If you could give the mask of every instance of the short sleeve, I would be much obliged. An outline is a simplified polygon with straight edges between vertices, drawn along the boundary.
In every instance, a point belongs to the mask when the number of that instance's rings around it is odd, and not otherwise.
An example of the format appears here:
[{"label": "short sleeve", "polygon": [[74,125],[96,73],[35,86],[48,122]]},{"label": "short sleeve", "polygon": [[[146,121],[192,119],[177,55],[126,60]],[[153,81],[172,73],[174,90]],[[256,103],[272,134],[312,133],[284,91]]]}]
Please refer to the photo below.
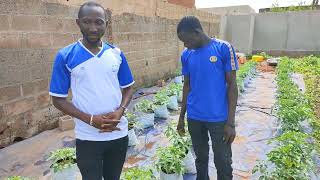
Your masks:
[{"label": "short sleeve", "polygon": [[132,76],[132,74],[126,58],[122,52],[121,52],[120,56],[121,58],[121,62],[118,73],[118,80],[121,88],[125,88],[130,86],[134,84],[133,74]]},{"label": "short sleeve", "polygon": [[187,59],[189,58],[187,58],[188,54],[186,49],[182,54],[181,57],[182,71],[182,75],[187,76],[189,76],[189,72]]},{"label": "short sleeve", "polygon": [[224,43],[222,46],[223,60],[224,65],[224,69],[227,73],[228,72],[235,70],[238,70],[238,63],[234,49],[229,43]]},{"label": "short sleeve", "polygon": [[68,91],[70,87],[70,72],[68,69],[64,59],[63,58],[63,57],[59,52],[56,56],[53,67],[51,80],[50,85],[49,93],[51,96],[62,97],[67,97],[68,95]]}]

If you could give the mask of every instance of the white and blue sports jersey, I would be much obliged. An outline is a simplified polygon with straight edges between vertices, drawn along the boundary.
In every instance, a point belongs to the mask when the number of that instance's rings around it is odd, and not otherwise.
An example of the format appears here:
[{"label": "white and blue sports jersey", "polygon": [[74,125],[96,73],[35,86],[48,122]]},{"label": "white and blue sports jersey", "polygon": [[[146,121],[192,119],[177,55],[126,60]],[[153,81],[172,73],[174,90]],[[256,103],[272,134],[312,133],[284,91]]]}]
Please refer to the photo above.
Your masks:
[{"label": "white and blue sports jersey", "polygon": [[[121,88],[125,88],[134,84],[134,80],[126,59],[124,55],[119,48],[113,46],[107,43],[103,43],[100,52],[95,55],[91,52],[79,41],[62,49],[58,52],[54,63],[49,93],[51,96],[62,97],[68,97],[68,91],[71,87],[72,95],[72,104],[82,112],[92,115],[99,115],[111,112],[115,110],[120,106],[122,98]],[[75,132],[76,138],[83,140],[98,141],[107,141],[117,139],[126,136],[128,132],[128,123],[125,117],[122,117],[118,127],[122,131],[116,131],[103,133],[99,133],[99,129],[95,128],[80,120],[75,118]]]},{"label": "white and blue sports jersey", "polygon": [[182,74],[189,77],[190,81],[190,91],[187,97],[187,115],[189,119],[208,122],[217,122],[226,121],[228,118],[228,108],[227,85],[225,75],[226,73],[234,70],[238,70],[238,65],[236,55],[232,46],[227,42],[216,39],[214,39],[209,43],[201,48],[193,49],[185,49],[182,54],[181,58],[182,66]]}]

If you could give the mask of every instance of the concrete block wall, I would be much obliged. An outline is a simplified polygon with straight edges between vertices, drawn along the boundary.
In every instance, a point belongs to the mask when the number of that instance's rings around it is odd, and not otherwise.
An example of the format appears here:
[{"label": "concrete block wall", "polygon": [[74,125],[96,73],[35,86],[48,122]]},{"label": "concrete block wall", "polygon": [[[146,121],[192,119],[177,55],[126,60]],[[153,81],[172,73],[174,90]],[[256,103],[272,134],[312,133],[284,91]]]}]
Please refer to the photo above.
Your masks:
[{"label": "concrete block wall", "polygon": [[312,54],[319,55],[320,53],[320,35],[318,32],[320,28],[320,10],[315,10],[311,11],[290,12],[276,13],[264,13],[245,15],[237,15],[225,16],[223,19],[228,22],[222,23],[227,25],[221,27],[220,33],[224,34],[222,38],[226,39],[234,45],[240,51],[248,53],[257,53],[262,51],[275,56],[303,56]]},{"label": "concrete block wall", "polygon": [[[0,148],[19,140],[27,138],[45,130],[57,127],[57,120],[63,114],[53,107],[48,93],[48,89],[53,61],[56,53],[59,49],[79,39],[81,35],[75,22],[79,6],[84,0],[63,1],[59,0],[11,0],[5,2],[0,0],[0,120]],[[111,24],[108,28],[105,38],[110,40],[124,51],[136,79],[136,87],[154,84],[158,79],[172,75],[177,67],[183,46],[176,36],[176,26],[180,18],[187,14],[197,15],[203,23],[204,29],[211,35],[217,35],[219,31],[219,16],[214,15],[162,2],[158,0],[144,0],[148,3],[144,5],[142,0],[132,1],[124,0],[128,3],[126,9],[131,13],[124,13],[117,9],[119,2],[112,0],[110,10],[107,10],[108,14],[112,13]],[[147,5],[151,5],[151,11]]]},{"label": "concrete block wall", "polygon": [[[202,21],[214,23],[220,23],[220,15],[198,10],[195,8],[189,8],[179,5],[167,2],[169,0],[120,0],[122,1],[116,0],[94,0],[112,11],[112,15],[120,15],[124,13],[130,13],[142,16],[149,17],[160,17],[170,19],[179,19],[186,15],[194,15],[200,18]],[[78,6],[82,4],[88,0],[68,0],[70,1],[62,0],[42,0],[47,2],[64,4],[70,6]],[[181,1],[181,3],[190,1],[188,0],[175,0],[177,1]]]},{"label": "concrete block wall", "polygon": [[175,4],[186,7],[191,8],[195,7],[195,0],[168,0],[169,3]]},{"label": "concrete block wall", "polygon": [[123,14],[118,16],[114,16],[112,19],[112,31],[114,44],[116,44],[125,54],[127,58],[134,75],[136,83],[136,87],[143,85],[152,85],[158,79],[162,77],[168,76],[174,72],[179,61],[179,52],[177,51],[178,41],[175,32],[177,20],[170,20],[162,18],[157,18],[145,17],[132,14]]},{"label": "concrete block wall", "polygon": [[[319,31],[320,27],[320,10],[315,10],[313,11],[287,12],[283,13],[262,13],[256,16],[255,25],[254,27],[255,29],[254,39],[253,44],[253,49],[255,52],[260,51],[264,51],[271,54],[278,55],[302,56],[311,54],[320,55],[320,35]],[[270,24],[267,26],[262,22]],[[260,38],[261,36],[265,37],[264,39]]]},{"label": "concrete block wall", "polygon": [[[183,45],[179,40],[176,34],[176,27],[179,20],[170,19],[158,17],[146,17],[128,13],[123,13],[125,14],[112,16],[112,27],[113,43],[118,46],[125,54],[127,58],[134,75],[136,83],[135,87],[154,85],[157,80],[162,77],[167,77],[174,74],[180,60],[180,55],[183,49]],[[218,35],[219,25],[214,23],[202,22],[204,30],[211,36]]]},{"label": "concrete block wall", "polygon": [[199,10],[198,10],[194,8],[187,8],[177,5],[168,3],[160,0],[156,0],[156,12],[155,16],[166,17],[164,18],[173,19],[180,19],[186,15],[193,15],[197,17],[203,22],[215,23],[219,23],[220,21],[220,15],[218,15]]}]

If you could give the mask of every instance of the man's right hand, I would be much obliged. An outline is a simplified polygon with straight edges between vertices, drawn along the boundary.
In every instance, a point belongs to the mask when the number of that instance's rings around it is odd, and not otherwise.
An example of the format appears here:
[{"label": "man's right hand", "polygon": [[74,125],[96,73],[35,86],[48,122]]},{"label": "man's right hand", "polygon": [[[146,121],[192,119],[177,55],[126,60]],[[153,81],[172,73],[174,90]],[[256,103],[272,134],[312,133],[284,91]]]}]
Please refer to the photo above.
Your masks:
[{"label": "man's right hand", "polygon": [[185,133],[185,122],[184,117],[180,117],[178,122],[177,129],[177,130],[180,135],[184,135]]},{"label": "man's right hand", "polygon": [[108,119],[103,115],[95,115],[97,116],[93,116],[93,124],[92,124],[95,128],[100,129],[99,133],[106,132],[118,131],[120,130],[117,126],[120,122],[120,120]]}]

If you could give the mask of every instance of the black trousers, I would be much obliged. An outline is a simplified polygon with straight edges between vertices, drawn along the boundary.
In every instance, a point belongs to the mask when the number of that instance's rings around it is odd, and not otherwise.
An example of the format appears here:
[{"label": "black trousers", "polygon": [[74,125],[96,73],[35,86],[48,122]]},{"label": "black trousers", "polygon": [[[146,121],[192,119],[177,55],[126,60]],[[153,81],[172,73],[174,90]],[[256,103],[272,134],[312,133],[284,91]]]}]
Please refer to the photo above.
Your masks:
[{"label": "black trousers", "polygon": [[110,141],[89,141],[76,139],[76,156],[77,164],[80,170],[83,180],[102,180],[102,176],[106,180],[119,180],[123,165],[125,160],[128,144],[128,136],[122,138]]},{"label": "black trousers", "polygon": [[233,178],[232,171],[233,171],[232,166],[232,157],[231,144],[227,144],[223,142],[224,128],[225,122],[205,122],[188,119],[188,129],[191,136],[193,146],[196,156],[197,180],[209,180],[208,170],[209,154],[209,146],[208,142],[209,140],[208,131],[211,138],[212,144],[212,148],[214,155],[214,163],[216,167],[218,180],[230,180]]}]

